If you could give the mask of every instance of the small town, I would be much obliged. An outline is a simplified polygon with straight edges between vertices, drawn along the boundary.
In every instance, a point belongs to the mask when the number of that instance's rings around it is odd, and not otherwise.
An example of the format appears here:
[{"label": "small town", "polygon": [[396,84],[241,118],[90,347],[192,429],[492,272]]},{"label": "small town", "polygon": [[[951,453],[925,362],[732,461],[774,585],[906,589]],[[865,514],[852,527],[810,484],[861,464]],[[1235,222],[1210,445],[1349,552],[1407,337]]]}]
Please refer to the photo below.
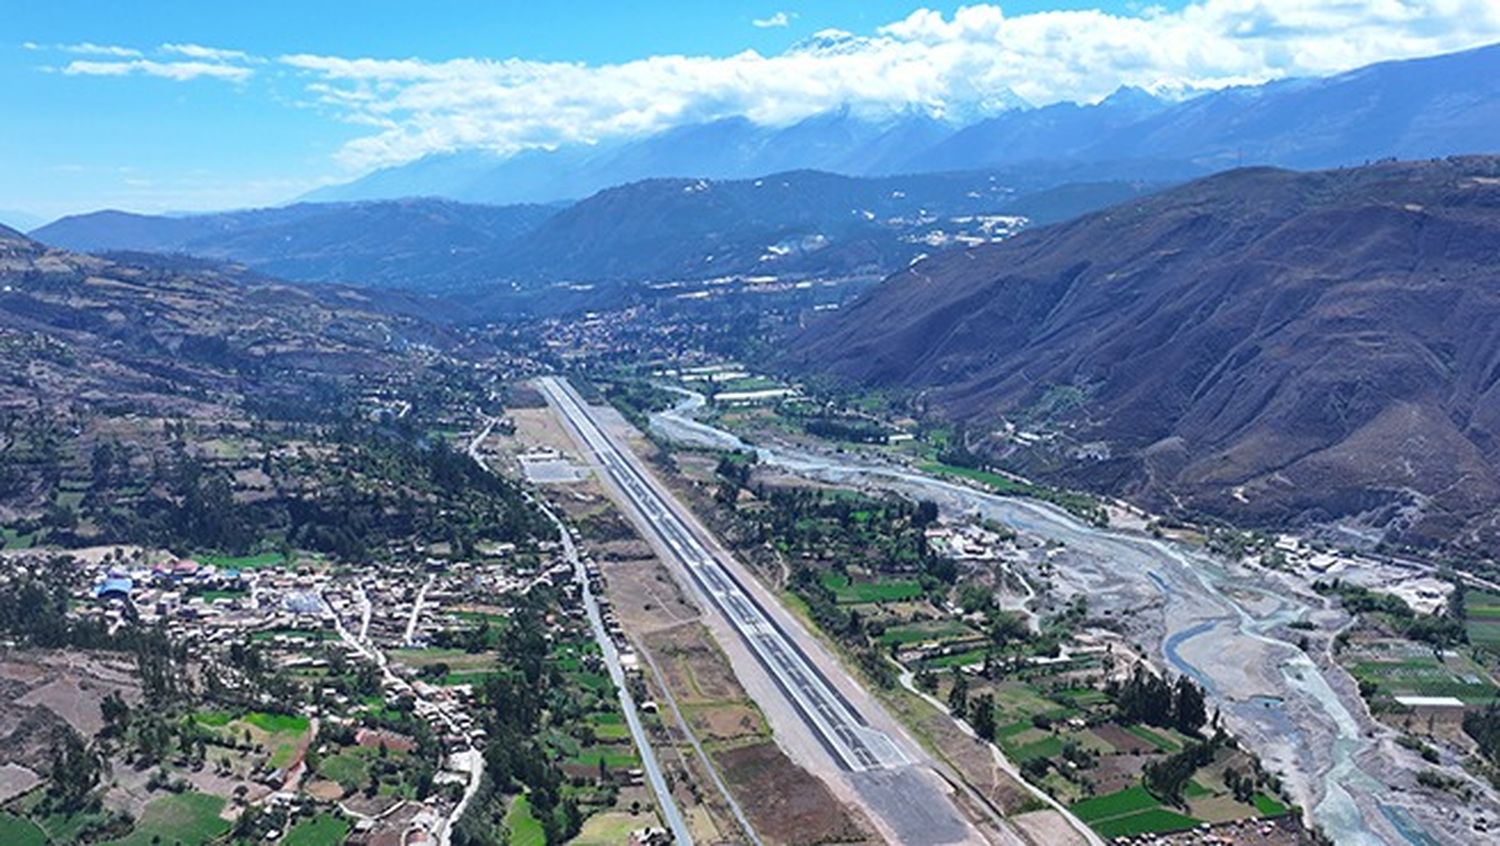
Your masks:
[{"label": "small town", "polygon": [[[150,758],[123,749],[101,810],[139,816],[188,797],[240,806],[235,828],[277,840],[279,825],[312,830],[344,828],[351,844],[448,843],[483,774],[486,728],[477,715],[478,689],[494,670],[493,651],[516,603],[536,590],[557,594],[556,612],[546,616],[542,637],[557,654],[567,654],[586,686],[607,694],[611,689],[599,643],[589,638],[584,592],[589,581],[600,588],[595,565],[569,562],[556,542],[543,543],[531,567],[508,562],[514,546],[497,545],[482,565],[429,556],[420,567],[337,568],[315,555],[288,560],[276,553],[201,561],[138,548],[86,549],[59,556],[9,555],[0,560],[0,583],[14,582],[39,564],[67,572],[69,615],[83,625],[96,620],[106,638],[127,627],[147,627],[190,656],[178,669],[198,676],[210,707],[182,717],[193,736]],[[37,682],[16,704],[45,706],[79,733],[92,734],[147,701],[128,673],[90,660],[77,664],[65,654],[6,659],[0,672],[13,681]],[[601,762],[587,771],[619,790],[640,792],[643,775],[626,750],[604,744],[590,750]],[[604,636],[624,673],[638,675],[637,661],[606,600],[597,604]],[[3,803],[40,782],[39,774],[14,761],[5,764]],[[654,843],[662,834],[644,815],[632,842]],[[603,695],[603,716],[618,714]]]}]

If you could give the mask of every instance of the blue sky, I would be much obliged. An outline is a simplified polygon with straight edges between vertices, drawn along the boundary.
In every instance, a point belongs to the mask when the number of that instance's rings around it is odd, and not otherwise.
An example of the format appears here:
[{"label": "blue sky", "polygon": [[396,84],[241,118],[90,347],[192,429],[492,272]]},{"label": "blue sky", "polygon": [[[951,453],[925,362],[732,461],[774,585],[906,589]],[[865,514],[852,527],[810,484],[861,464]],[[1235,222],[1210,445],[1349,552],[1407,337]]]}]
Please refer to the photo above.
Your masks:
[{"label": "blue sky", "polygon": [[[17,41],[146,45],[163,42],[221,45],[264,54],[308,52],[385,57],[419,56],[435,60],[473,56],[515,56],[545,60],[614,62],[663,53],[727,55],[748,48],[775,53],[805,35],[828,27],[866,33],[924,7],[950,13],[965,3],[900,0],[826,0],[811,2],[620,2],[605,0],[549,0],[540,3],[511,0],[435,0],[423,3],[406,0],[367,0],[333,3],[314,0],[260,0],[254,3],[170,2],[100,0],[52,0],[6,11],[6,29]],[[1009,16],[1056,9],[1098,9],[1124,15],[1150,4],[1179,9],[1184,0],[1147,4],[1117,0],[1012,0],[1001,5]],[[754,27],[753,21],[771,19],[778,11],[789,14],[788,27]]]},{"label": "blue sky", "polygon": [[1096,99],[1123,83],[1171,95],[1286,76],[1331,73],[1377,60],[1435,53],[1500,40],[1500,9],[1485,0],[1381,0],[1379,15],[1342,0],[1180,0],[1147,4],[1114,0],[1013,0],[990,6],[884,0],[801,2],[411,2],[88,2],[9,3],[0,30],[0,76],[6,88],[6,130],[0,134],[0,208],[49,216],[109,206],[148,211],[226,208],[282,202],[312,188],[434,152],[479,147],[499,152],[644,134],[680,123],[738,114],[769,123],[787,122],[845,102],[872,111],[920,106],[959,121],[1000,109],[1010,91],[1032,103]]}]

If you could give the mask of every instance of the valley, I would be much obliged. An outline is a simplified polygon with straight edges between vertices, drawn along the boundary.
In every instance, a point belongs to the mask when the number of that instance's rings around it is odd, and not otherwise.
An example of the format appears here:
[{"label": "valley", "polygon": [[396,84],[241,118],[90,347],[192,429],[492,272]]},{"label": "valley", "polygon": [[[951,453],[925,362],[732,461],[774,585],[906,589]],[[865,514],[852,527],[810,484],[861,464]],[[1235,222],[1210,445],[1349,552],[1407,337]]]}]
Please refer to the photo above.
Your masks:
[{"label": "valley", "polygon": [[[1029,225],[1049,223],[1148,192],[1177,178],[1173,175],[1120,179],[1107,170],[1095,179],[1076,173],[1014,170],[857,178],[812,171],[776,172],[754,180],[652,179],[609,188],[575,202],[494,206],[421,198],[314,204],[191,216],[149,216],[110,211],[64,218],[33,231],[33,237],[56,247],[99,253],[146,251],[243,264],[258,272],[303,282],[350,283],[467,300],[472,318],[506,318],[520,313],[555,314],[743,286],[751,288],[878,279],[939,248],[1000,240]],[[446,308],[429,299],[429,314]]]},{"label": "valley", "polygon": [[998,244],[949,253],[890,278],[870,295],[807,326],[781,353],[782,368],[801,374],[832,374],[860,387],[920,396],[920,406],[969,427],[964,449],[988,454],[1028,477],[1135,498],[1154,509],[1223,517],[1239,524],[1336,526],[1386,552],[1437,546],[1468,547],[1481,559],[1492,545],[1494,456],[1489,454],[1493,358],[1491,269],[1494,265],[1493,158],[1474,157],[1308,173],[1255,169],[1233,171]]},{"label": "valley", "polygon": [[[284,283],[195,259],[73,254],[9,235],[8,351],[28,380],[11,383],[5,469],[15,484],[4,556],[24,571],[42,559],[71,597],[62,618],[125,632],[161,626],[188,683],[125,700],[251,737],[270,756],[200,775],[191,732],[136,758],[146,724],[124,723],[95,744],[121,768],[158,767],[149,785],[98,772],[81,800],[35,785],[48,767],[32,751],[11,760],[22,793],[7,806],[18,827],[84,826],[96,842],[159,830],[172,802],[201,803],[200,824],[244,840],[283,823],[333,841],[351,834],[480,844],[493,835],[556,841],[627,829],[684,842],[805,843],[800,829],[851,842],[1099,843],[1142,834],[1184,844],[1201,832],[1261,844],[1461,842],[1500,815],[1483,747],[1496,670],[1483,627],[1493,583],[1480,563],[1463,575],[1436,564],[1400,523],[1384,528],[1393,543],[1330,546],[1328,533],[1245,530],[1182,507],[1155,513],[1034,458],[1112,440],[1096,411],[1108,390],[1051,390],[994,429],[963,411],[974,379],[913,394],[911,385],[804,377],[806,352],[917,273],[1058,236],[1056,227],[962,248],[877,284],[724,288],[707,297],[676,295],[619,309],[472,327],[429,320],[417,299]],[[828,368],[885,366],[845,338]],[[1484,160],[1444,165],[1482,198]],[[766,794],[768,773],[800,785],[798,806]],[[1389,192],[1390,170],[1354,175],[1355,191]],[[1161,225],[1163,216],[1125,206],[1062,229],[1126,214]],[[1472,595],[1476,617],[1454,622],[1456,594]],[[17,623],[22,640],[79,650]],[[359,750],[372,731],[396,761]],[[285,725],[287,737],[258,739],[256,725]],[[230,681],[203,669],[224,660]]]},{"label": "valley", "polygon": [[835,2],[777,9],[725,4],[132,4],[62,0],[7,9],[7,132],[0,163],[0,845],[65,846],[1464,846],[1500,839],[1500,2],[1185,1],[1166,5],[1052,0],[933,9]]},{"label": "valley", "polygon": [[[1309,629],[1338,632],[1348,623],[1314,593],[1312,580],[1209,556],[1174,543],[1099,529],[1045,503],[1005,498],[900,467],[761,441],[753,448],[719,431],[714,446],[750,450],[764,466],[803,478],[934,501],[947,513],[976,516],[1057,546],[1047,565],[1052,589],[1059,598],[1088,597],[1091,618],[1129,620],[1123,634],[1146,647],[1146,654],[1201,683],[1227,723],[1276,772],[1282,774],[1292,795],[1336,842],[1400,843],[1408,831],[1425,829],[1461,839],[1477,822],[1455,808],[1435,808],[1426,800],[1413,804],[1385,786],[1401,780],[1411,784],[1424,765],[1411,753],[1395,748],[1393,731],[1375,726],[1349,677],[1339,671],[1330,653],[1297,645],[1293,622],[1316,621]],[[705,428],[679,411],[654,415],[652,424],[665,437],[703,444]],[[1475,783],[1492,810],[1496,799],[1488,786]],[[1232,665],[1216,659],[1227,653],[1238,657]],[[1371,832],[1369,821],[1377,816],[1386,821]],[[1480,811],[1479,820],[1492,818],[1492,811]],[[1402,580],[1399,570],[1383,580]]]}]

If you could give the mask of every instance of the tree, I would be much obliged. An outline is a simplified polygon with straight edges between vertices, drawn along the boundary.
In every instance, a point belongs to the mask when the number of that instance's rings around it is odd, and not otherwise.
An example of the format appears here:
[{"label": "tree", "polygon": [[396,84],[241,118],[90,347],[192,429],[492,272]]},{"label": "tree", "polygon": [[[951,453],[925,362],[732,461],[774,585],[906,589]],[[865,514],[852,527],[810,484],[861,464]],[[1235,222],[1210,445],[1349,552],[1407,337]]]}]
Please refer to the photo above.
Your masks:
[{"label": "tree", "polygon": [[1122,722],[1175,727],[1186,733],[1197,733],[1207,720],[1206,706],[1202,690],[1189,677],[1179,677],[1175,684],[1146,670],[1143,665],[1137,663],[1130,677],[1122,681],[1112,681],[1106,690],[1115,702],[1119,718]]},{"label": "tree", "polygon": [[549,843],[563,843],[573,838],[581,829],[583,821],[582,815],[575,801],[571,797],[563,799],[554,815],[554,819],[558,819],[558,829],[555,840],[549,839]]},{"label": "tree", "polygon": [[1000,611],[991,613],[989,621],[990,625],[990,636],[993,643],[998,647],[1002,648],[1011,642],[1025,641],[1030,635],[1030,630],[1024,617],[1020,614],[1013,612]]},{"label": "tree", "polygon": [[964,586],[960,589],[958,598],[960,607],[967,613],[972,613],[984,611],[988,611],[994,607],[993,592],[987,587],[972,583]]},{"label": "tree", "polygon": [[55,503],[48,508],[43,519],[44,524],[51,528],[66,531],[70,531],[76,528],[78,524],[78,514],[72,507],[59,503]]},{"label": "tree", "polygon": [[1174,722],[1177,728],[1185,733],[1194,734],[1203,726],[1207,719],[1205,700],[1202,690],[1187,677],[1183,676],[1178,679],[1175,692],[1173,711]]},{"label": "tree", "polygon": [[1049,759],[1043,756],[1036,756],[1023,761],[1020,766],[1021,773],[1028,781],[1035,782],[1046,776],[1050,766]]},{"label": "tree", "polygon": [[1465,714],[1462,723],[1463,731],[1474,741],[1479,752],[1493,763],[1500,764],[1500,703],[1493,703],[1482,711],[1471,711]]},{"label": "tree", "polygon": [[1445,610],[1445,614],[1448,618],[1462,622],[1467,620],[1466,599],[1466,587],[1461,578],[1453,578],[1454,589],[1449,597]]},{"label": "tree", "polygon": [[81,736],[69,727],[58,728],[54,736],[50,794],[60,809],[69,812],[79,809],[98,782],[103,766],[103,758],[97,748],[86,746]]},{"label": "tree", "polygon": [[114,445],[108,441],[100,441],[95,445],[91,458],[91,474],[97,487],[107,487],[112,483],[113,471],[116,462]]},{"label": "tree", "polygon": [[956,666],[953,671],[953,680],[948,699],[948,706],[951,714],[958,719],[966,719],[968,700],[968,679]]},{"label": "tree", "polygon": [[109,737],[117,737],[123,735],[130,722],[130,707],[123,699],[118,691],[113,691],[100,702],[101,714],[105,725],[99,734]]},{"label": "tree", "polygon": [[936,502],[924,499],[919,502],[913,518],[914,523],[919,527],[925,527],[931,524],[937,520],[939,512],[938,506]]},{"label": "tree", "polygon": [[1170,804],[1182,805],[1184,789],[1196,770],[1212,761],[1215,747],[1210,743],[1193,742],[1182,750],[1164,759],[1147,764],[1142,771],[1144,786],[1159,799]]},{"label": "tree", "polygon": [[435,773],[432,765],[425,763],[417,771],[414,784],[414,791],[418,799],[425,799],[431,794],[435,780]]},{"label": "tree", "polygon": [[985,693],[975,697],[970,710],[970,722],[976,734],[985,741],[993,741],[995,734],[994,698],[992,694]]},{"label": "tree", "polygon": [[858,641],[863,639],[864,629],[863,619],[857,610],[851,610],[847,616],[844,634],[846,639]]}]

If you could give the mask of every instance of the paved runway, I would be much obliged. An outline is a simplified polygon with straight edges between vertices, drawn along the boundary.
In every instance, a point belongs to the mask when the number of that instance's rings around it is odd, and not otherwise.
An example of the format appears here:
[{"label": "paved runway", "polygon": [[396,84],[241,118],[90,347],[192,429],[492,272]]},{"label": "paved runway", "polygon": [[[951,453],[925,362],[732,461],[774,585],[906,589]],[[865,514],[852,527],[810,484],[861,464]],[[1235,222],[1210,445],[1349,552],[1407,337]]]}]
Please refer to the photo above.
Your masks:
[{"label": "paved runway", "polygon": [[734,627],[842,767],[854,772],[904,765],[910,760],[885,734],[869,727],[864,719],[837,692],[790,639],[716,559],[675,512],[676,501],[657,492],[653,482],[631,464],[598,425],[589,410],[565,382],[545,378],[543,388],[570,419],[611,478],[648,520],[662,541],[681,559],[701,590]]},{"label": "paved runway", "polygon": [[638,465],[595,419],[594,413],[565,380],[547,376],[538,380],[539,387],[562,414],[612,484],[627,499],[661,547],[670,551],[693,580],[697,589],[743,641],[792,708],[775,710],[794,712],[842,771],[868,811],[877,816],[893,840],[905,844],[941,844],[984,841],[959,813],[950,796],[927,766],[917,765],[889,735],[873,726],[821,671],[792,636],[712,550],[712,545],[694,531],[694,522],[683,513],[684,506]]}]

